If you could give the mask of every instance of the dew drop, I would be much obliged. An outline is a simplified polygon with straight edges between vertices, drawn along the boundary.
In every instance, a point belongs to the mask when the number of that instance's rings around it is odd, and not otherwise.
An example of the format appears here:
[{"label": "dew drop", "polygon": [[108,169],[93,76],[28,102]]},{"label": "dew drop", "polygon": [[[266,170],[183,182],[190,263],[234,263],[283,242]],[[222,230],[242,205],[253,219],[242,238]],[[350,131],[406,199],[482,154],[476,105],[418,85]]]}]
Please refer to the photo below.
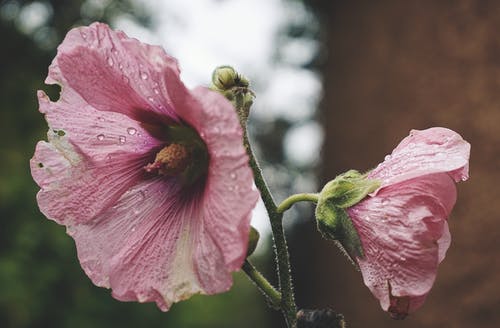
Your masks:
[{"label": "dew drop", "polygon": [[118,66],[121,71],[123,68],[123,66],[120,62],[119,66]]},{"label": "dew drop", "polygon": [[155,94],[159,94],[160,92],[158,88],[153,88],[153,90]]},{"label": "dew drop", "polygon": [[124,136],[119,136],[119,142],[120,144],[124,144],[126,141],[126,137]]},{"label": "dew drop", "polygon": [[87,34],[85,32],[81,31],[80,33],[83,39],[86,40],[87,38]]},{"label": "dew drop", "polygon": [[143,71],[140,75],[143,80],[147,80],[148,78],[148,74],[144,72]]},{"label": "dew drop", "polygon": [[130,127],[128,128],[127,129],[127,133],[130,135],[135,135],[137,131],[135,128]]},{"label": "dew drop", "polygon": [[390,160],[391,159],[391,155],[386,155],[384,159],[386,161]]},{"label": "dew drop", "polygon": [[229,191],[234,191],[234,186],[230,185],[232,186],[229,186],[228,190],[229,188]]},{"label": "dew drop", "polygon": [[230,175],[231,179],[236,179],[237,176],[236,173],[232,172]]},{"label": "dew drop", "polygon": [[112,58],[110,57],[108,57],[107,60],[108,65],[112,67],[114,64],[114,62]]},{"label": "dew drop", "polygon": [[389,200],[385,198],[381,200],[381,204],[383,205],[387,205],[389,202]]},{"label": "dew drop", "polygon": [[465,177],[464,175],[461,179],[462,181],[466,181],[467,179],[466,175]]},{"label": "dew drop", "polygon": [[152,97],[148,97],[148,99],[150,102],[154,102],[154,98]]},{"label": "dew drop", "polygon": [[99,134],[98,136],[97,134],[97,139],[100,141],[104,140],[105,136],[103,134]]},{"label": "dew drop", "polygon": [[104,118],[103,117],[98,117],[98,121],[102,121],[100,122],[104,121]]},{"label": "dew drop", "polygon": [[129,84],[129,78],[124,75],[123,74],[122,79],[125,83]]}]

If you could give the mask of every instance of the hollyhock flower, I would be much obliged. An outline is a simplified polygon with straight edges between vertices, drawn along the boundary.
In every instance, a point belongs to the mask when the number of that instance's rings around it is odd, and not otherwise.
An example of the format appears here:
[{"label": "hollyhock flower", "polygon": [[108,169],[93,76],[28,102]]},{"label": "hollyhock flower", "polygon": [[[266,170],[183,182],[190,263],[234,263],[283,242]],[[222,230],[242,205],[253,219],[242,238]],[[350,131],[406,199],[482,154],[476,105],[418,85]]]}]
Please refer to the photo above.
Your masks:
[{"label": "hollyhock flower", "polygon": [[368,173],[366,177],[371,180],[379,181],[380,187],[360,202],[346,210],[360,238],[364,255],[356,257],[364,282],[377,299],[384,310],[389,311],[394,318],[402,318],[422,305],[434,282],[439,264],[444,258],[451,241],[447,220],[456,200],[456,191],[455,182],[467,179],[470,145],[455,132],[444,128],[432,128],[421,131],[413,130],[378,167]]},{"label": "hollyhock flower", "polygon": [[59,101],[52,102],[42,90],[38,92],[40,111],[44,113],[49,126],[48,142],[39,141],[31,164],[32,176],[41,189],[37,196],[40,209],[47,217],[67,227],[67,233],[74,238],[82,267],[95,285],[112,289],[112,296],[123,301],[155,302],[165,312],[172,303],[186,298],[195,293],[212,294],[225,291],[232,285],[231,272],[240,269],[246,255],[251,213],[259,195],[253,186],[253,177],[242,141],[242,131],[234,108],[223,96],[201,87],[189,91],[180,80],[177,62],[159,47],[144,44],[119,32],[112,31],[107,25],[96,23],[88,27],[75,28],[68,33],[50,67],[46,83],[60,85],[62,89]]}]

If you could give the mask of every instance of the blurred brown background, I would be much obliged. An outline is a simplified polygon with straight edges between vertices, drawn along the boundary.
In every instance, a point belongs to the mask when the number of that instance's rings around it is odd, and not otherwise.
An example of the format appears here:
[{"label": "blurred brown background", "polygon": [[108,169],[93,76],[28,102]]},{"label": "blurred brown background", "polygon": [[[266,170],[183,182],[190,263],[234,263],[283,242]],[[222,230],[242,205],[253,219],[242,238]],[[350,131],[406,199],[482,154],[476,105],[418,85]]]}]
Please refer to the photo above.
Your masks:
[{"label": "blurred brown background", "polygon": [[500,2],[477,0],[443,1],[330,1],[310,1],[322,16],[326,32],[327,59],[323,67],[325,86],[322,108],[326,134],[324,149],[323,183],[351,167],[366,171],[382,160],[411,129],[422,129],[434,126],[445,126],[458,132],[472,144],[469,181],[458,185],[459,198],[450,218],[452,244],[440,268],[437,280],[424,307],[402,322],[392,320],[380,310],[378,303],[363,284],[359,273],[348,264],[331,243],[317,238],[312,224],[305,241],[293,248],[308,248],[294,257],[299,305],[305,307],[331,307],[345,314],[350,327],[500,327],[500,278],[499,243],[500,237],[498,187],[500,180]]}]

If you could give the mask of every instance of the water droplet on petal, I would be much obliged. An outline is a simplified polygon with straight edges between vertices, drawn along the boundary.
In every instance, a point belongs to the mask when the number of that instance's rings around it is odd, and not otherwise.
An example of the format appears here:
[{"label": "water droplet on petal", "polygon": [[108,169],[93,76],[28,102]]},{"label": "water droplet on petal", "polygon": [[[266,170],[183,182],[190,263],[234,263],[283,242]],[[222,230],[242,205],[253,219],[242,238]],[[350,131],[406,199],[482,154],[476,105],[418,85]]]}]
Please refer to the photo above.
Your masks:
[{"label": "water droplet on petal", "polygon": [[391,159],[391,155],[386,155],[384,159],[386,161],[390,160]]},{"label": "water droplet on petal", "polygon": [[231,173],[230,174],[231,179],[236,179],[237,176],[236,173],[233,172]]},{"label": "water droplet on petal", "polygon": [[80,33],[83,39],[86,40],[87,38],[87,34],[85,32],[81,31]]},{"label": "water droplet on petal", "polygon": [[120,62],[119,66],[118,66],[121,71],[123,68],[123,66]]},{"label": "water droplet on petal", "polygon": [[155,94],[159,94],[160,92],[158,88],[153,88],[153,90]]},{"label": "water droplet on petal", "polygon": [[462,181],[466,181],[467,179],[466,175],[465,177],[464,175],[461,179]]},{"label": "water droplet on petal", "polygon": [[119,136],[119,142],[120,144],[124,144],[126,141],[126,137],[124,136]]},{"label": "water droplet on petal", "polygon": [[97,139],[100,141],[104,140],[105,136],[103,134],[99,134],[98,136],[97,134]]},{"label": "water droplet on petal", "polygon": [[108,65],[112,67],[114,64],[114,62],[112,58],[110,57],[108,57],[107,60]]},{"label": "water droplet on petal", "polygon": [[154,102],[154,98],[152,97],[148,97],[148,99],[150,102]]},{"label": "water droplet on petal", "polygon": [[125,83],[129,84],[129,78],[127,76],[123,75],[122,78]]},{"label": "water droplet on petal", "polygon": [[128,128],[127,129],[127,133],[130,135],[135,135],[137,131],[135,128],[130,127]]},{"label": "water droplet on petal", "polygon": [[104,118],[102,117],[98,117],[99,122],[100,121],[104,121]]},{"label": "water droplet on petal", "polygon": [[384,197],[381,201],[381,204],[386,205],[389,203],[389,200],[385,198]]},{"label": "water droplet on petal", "polygon": [[148,78],[148,74],[144,72],[143,71],[140,75],[143,80],[147,80]]}]

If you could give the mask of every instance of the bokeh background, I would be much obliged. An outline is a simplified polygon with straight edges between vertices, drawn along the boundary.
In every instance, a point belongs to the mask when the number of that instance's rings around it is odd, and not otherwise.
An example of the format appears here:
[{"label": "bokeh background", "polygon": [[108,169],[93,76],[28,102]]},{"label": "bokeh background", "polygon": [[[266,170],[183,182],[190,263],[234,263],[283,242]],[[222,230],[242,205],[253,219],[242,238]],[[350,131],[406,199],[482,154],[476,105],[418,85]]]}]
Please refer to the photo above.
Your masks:
[{"label": "bokeh background", "polygon": [[[382,160],[409,130],[441,125],[456,130],[472,144],[470,181],[459,185],[459,199],[449,221],[453,242],[425,306],[403,321],[392,321],[362,283],[361,277],[330,242],[323,240],[316,231],[309,206],[299,206],[286,216],[286,224],[299,308],[332,308],[345,314],[350,327],[500,327],[500,204],[497,199],[500,176],[500,2],[487,0],[425,1],[255,0],[180,0],[158,1],[66,0],[40,1],[2,0],[0,4],[0,153],[0,327],[284,327],[280,315],[267,308],[261,296],[241,273],[236,273],[234,287],[227,293],[215,296],[197,296],[173,306],[169,313],[162,313],[152,304],[123,303],[112,299],[108,290],[94,287],[79,266],[73,242],[65,233],[64,228],[42,217],[35,202],[37,188],[30,176],[28,163],[37,140],[44,139],[47,127],[36,106],[36,89],[44,89],[56,100],[58,89],[42,84],[56,47],[71,27],[100,20],[147,42],[161,44],[180,61],[184,80],[189,86],[208,84],[211,70],[217,65],[232,64],[249,77],[258,96],[251,117],[250,133],[264,166],[264,172],[278,200],[295,191],[314,191],[334,176],[351,168],[368,170]],[[253,222],[264,235],[253,261],[274,281],[268,229],[261,205],[256,208]]]}]

